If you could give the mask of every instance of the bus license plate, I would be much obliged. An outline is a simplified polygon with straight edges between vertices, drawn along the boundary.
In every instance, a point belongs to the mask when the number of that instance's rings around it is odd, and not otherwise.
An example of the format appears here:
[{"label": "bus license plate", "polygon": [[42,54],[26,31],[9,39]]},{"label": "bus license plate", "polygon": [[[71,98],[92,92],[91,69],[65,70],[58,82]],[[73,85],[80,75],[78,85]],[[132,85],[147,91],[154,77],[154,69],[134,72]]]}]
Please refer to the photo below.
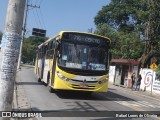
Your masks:
[{"label": "bus license plate", "polygon": [[80,84],[80,87],[83,88],[88,88],[88,85],[84,84]]}]

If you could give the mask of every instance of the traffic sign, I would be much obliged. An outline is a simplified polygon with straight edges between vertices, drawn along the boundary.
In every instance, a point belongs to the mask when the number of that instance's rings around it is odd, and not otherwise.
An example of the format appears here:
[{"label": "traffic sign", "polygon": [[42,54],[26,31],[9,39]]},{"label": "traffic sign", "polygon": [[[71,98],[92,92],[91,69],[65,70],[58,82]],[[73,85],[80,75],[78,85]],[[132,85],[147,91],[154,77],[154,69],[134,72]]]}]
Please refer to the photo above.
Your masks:
[{"label": "traffic sign", "polygon": [[150,65],[150,68],[154,70],[155,70],[158,66],[154,63]]},{"label": "traffic sign", "polygon": [[45,37],[46,35],[46,30],[35,28],[33,28],[32,31],[32,35],[37,36]]}]

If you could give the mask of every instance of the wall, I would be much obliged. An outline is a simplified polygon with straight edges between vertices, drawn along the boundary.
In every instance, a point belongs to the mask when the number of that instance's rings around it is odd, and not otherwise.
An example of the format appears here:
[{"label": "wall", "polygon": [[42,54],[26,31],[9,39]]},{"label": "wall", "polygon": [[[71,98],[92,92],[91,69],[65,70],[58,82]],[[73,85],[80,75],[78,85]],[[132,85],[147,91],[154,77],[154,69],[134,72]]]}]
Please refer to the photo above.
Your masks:
[{"label": "wall", "polygon": [[155,74],[157,73],[151,69],[145,68],[144,68],[140,70],[140,74],[142,75],[142,79],[140,89],[144,91],[152,92],[153,93],[160,94],[160,74],[159,76]]},{"label": "wall", "polygon": [[115,66],[110,66],[109,71],[109,83],[110,81],[113,85],[114,82],[115,74]]}]

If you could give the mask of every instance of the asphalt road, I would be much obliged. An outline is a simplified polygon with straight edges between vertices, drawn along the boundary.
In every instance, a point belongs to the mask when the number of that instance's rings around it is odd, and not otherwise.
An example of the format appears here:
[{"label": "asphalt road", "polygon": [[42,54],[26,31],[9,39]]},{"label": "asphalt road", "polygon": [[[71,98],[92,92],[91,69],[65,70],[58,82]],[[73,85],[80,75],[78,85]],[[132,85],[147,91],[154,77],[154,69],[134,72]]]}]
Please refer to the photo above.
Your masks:
[{"label": "asphalt road", "polygon": [[[118,112],[117,117],[119,114],[119,119],[145,119],[145,120],[158,119],[153,113],[147,113],[143,111],[157,111],[158,114],[160,110],[160,100],[151,96],[148,96],[142,93],[140,93],[136,91],[132,91],[129,89],[124,88],[115,86],[110,84],[109,87],[109,91],[106,93],[93,93],[90,95],[83,93],[67,91],[61,91],[53,93],[49,93],[48,88],[41,83],[37,83],[37,78],[33,71],[33,68],[28,66],[29,67],[22,67],[21,71],[19,71],[17,75],[19,80],[17,82],[17,86],[21,87],[20,86],[24,88],[25,93],[24,93],[27,99],[29,105],[32,111],[39,111],[47,113],[49,113],[44,115],[45,116],[49,116],[51,117],[41,118],[37,118],[38,120],[45,119],[43,120],[50,119],[63,119],[68,120],[72,119],[87,120],[100,120],[111,119],[111,117],[115,116],[114,120],[115,118],[116,120],[116,113]],[[134,113],[137,111],[141,111],[143,116],[144,117],[140,118],[139,117],[139,113]],[[152,117],[147,118],[147,115],[152,115]],[[124,118],[126,114],[127,114],[127,118]],[[138,117],[136,116],[130,116],[133,115],[138,115]],[[25,110],[24,107],[23,110]]]}]

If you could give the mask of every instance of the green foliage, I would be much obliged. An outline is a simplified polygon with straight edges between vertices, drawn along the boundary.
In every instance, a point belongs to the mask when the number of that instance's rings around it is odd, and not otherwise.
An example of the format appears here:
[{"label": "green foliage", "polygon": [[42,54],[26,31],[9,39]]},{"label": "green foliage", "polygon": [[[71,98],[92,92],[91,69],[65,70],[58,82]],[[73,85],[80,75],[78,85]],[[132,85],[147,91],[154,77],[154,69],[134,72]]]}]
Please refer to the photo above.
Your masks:
[{"label": "green foliage", "polygon": [[118,32],[110,27],[109,25],[104,23],[105,24],[99,24],[97,25],[97,29],[95,31],[96,34],[98,34],[109,37],[110,38],[112,38],[112,42],[114,42],[119,39],[119,32]]},{"label": "green foliage", "polygon": [[49,38],[43,37],[42,37],[33,36],[29,37],[24,40],[22,52],[22,60],[24,63],[28,63],[33,61],[34,58],[35,60],[36,52],[38,45],[39,45],[44,42],[45,42],[46,38],[47,39]]},{"label": "green foliage", "polygon": [[140,40],[138,36],[134,33],[127,33],[127,34],[124,32],[119,32],[116,30],[112,28],[108,25],[104,23],[105,24],[100,24],[98,25],[96,30],[95,33],[98,34],[109,37],[111,39],[112,43],[112,57],[115,58],[133,59],[139,59],[137,58],[141,57],[143,51],[144,45]]},{"label": "green foliage", "polygon": [[99,11],[94,21],[96,25],[103,23],[107,23],[109,25],[113,28],[117,30],[119,30],[125,32],[139,31],[144,32],[144,25],[146,20],[148,16],[148,9],[146,0],[111,0],[111,2],[110,4],[103,7],[102,10]]},{"label": "green foliage", "polygon": [[[136,59],[140,58],[143,52],[144,45],[140,40],[138,36],[134,33],[127,33],[129,34],[124,33],[120,33],[120,34],[121,50],[120,48],[122,56],[121,58],[128,59]],[[116,47],[115,49],[117,49]]]},{"label": "green foliage", "polygon": [[[159,35],[160,27],[160,0],[111,0],[110,4],[103,7],[98,13],[95,17],[94,21],[97,27],[98,34],[102,34],[106,36],[108,36],[115,42],[114,47],[112,51],[113,57],[116,58],[134,59],[141,58],[140,60],[144,68],[146,64],[150,64],[150,61],[151,57],[156,56],[158,61],[160,61],[159,55],[160,47],[160,33]],[[140,42],[145,39],[150,40],[150,41],[146,43],[145,47],[144,48],[144,43]]]}]

